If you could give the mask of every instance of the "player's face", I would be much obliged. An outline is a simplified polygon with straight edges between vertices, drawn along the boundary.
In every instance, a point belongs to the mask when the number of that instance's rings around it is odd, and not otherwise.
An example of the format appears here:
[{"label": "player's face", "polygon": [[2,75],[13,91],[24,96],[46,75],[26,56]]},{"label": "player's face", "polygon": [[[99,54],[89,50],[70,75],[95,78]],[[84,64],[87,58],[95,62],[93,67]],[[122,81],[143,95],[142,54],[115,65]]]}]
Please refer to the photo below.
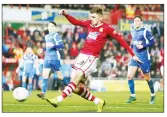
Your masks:
[{"label": "player's face", "polygon": [[100,22],[98,21],[101,21],[102,17],[102,15],[94,13],[92,13],[91,15],[90,13],[90,18],[92,25],[96,25]]},{"label": "player's face", "polygon": [[134,19],[134,24],[135,28],[137,28],[141,27],[142,23],[141,19],[137,17]]},{"label": "player's face", "polygon": [[48,25],[48,31],[51,32],[55,32],[56,30],[56,28],[54,24],[50,23]]}]

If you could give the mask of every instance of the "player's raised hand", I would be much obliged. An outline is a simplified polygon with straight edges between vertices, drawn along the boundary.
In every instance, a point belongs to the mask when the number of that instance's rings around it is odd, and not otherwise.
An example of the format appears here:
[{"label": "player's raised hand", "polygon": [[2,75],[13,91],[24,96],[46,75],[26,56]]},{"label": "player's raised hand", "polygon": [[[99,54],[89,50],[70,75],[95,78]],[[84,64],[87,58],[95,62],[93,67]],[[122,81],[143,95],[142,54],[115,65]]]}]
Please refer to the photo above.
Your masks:
[{"label": "player's raised hand", "polygon": [[132,57],[134,58],[133,59],[138,62],[143,63],[136,55]]},{"label": "player's raised hand", "polygon": [[67,11],[64,9],[63,9],[58,13],[61,15],[67,14]]}]

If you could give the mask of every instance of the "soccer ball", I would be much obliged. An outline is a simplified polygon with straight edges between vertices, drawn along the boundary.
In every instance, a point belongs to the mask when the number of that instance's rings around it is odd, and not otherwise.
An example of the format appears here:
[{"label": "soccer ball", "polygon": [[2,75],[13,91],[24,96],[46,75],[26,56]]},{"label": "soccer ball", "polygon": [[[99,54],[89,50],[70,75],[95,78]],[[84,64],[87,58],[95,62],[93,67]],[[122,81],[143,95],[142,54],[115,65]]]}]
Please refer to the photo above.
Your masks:
[{"label": "soccer ball", "polygon": [[25,101],[28,97],[29,95],[29,91],[26,89],[22,87],[18,87],[14,89],[13,94],[14,99],[15,99],[20,102],[21,102]]}]

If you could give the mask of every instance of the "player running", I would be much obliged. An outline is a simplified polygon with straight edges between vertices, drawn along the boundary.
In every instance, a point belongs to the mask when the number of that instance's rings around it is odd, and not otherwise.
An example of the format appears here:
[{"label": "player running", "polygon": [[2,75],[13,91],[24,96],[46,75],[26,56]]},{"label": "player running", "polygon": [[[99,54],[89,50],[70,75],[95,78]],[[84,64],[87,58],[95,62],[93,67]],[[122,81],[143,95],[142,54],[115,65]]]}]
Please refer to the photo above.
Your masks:
[{"label": "player running", "polygon": [[135,55],[131,49],[121,35],[116,32],[109,24],[102,22],[103,13],[101,8],[97,7],[94,7],[90,12],[90,20],[82,21],[78,20],[71,16],[67,14],[66,10],[62,10],[61,9],[60,14],[65,16],[69,21],[71,23],[74,25],[77,25],[88,28],[88,34],[85,42],[83,48],[82,48],[80,53],[78,56],[73,68],[71,75],[71,80],[67,87],[62,91],[61,95],[51,99],[46,99],[49,103],[55,107],[57,107],[59,103],[60,103],[69,95],[73,92],[89,101],[93,101],[97,107],[97,112],[101,112],[105,104],[105,101],[95,96],[88,91],[86,87],[83,87],[78,85],[81,81],[85,81],[87,76],[96,70],[97,63],[100,52],[104,46],[108,38],[108,37],[112,37],[116,39],[121,45],[122,46],[127,49],[128,52],[132,55],[134,60],[141,62],[137,56],[135,56]]},{"label": "player running", "polygon": [[[62,40],[59,34],[59,33],[56,32],[56,23],[54,22],[49,22],[48,27],[49,34],[45,35],[46,48],[44,49],[45,51],[45,55],[43,68],[42,79],[42,92],[39,94],[37,94],[38,97],[44,99],[45,97],[46,92],[48,87],[48,78],[51,71],[51,70],[55,72],[56,72],[56,73],[58,77],[58,79],[60,79],[63,86],[63,81],[66,86],[68,84],[65,79],[64,79],[61,71],[60,54],[58,49],[63,48],[64,48],[64,45]],[[43,49],[41,49],[40,48],[39,53],[42,53],[43,51]]]},{"label": "player running", "polygon": [[137,62],[133,59],[130,60],[128,68],[128,73],[127,75],[128,83],[131,95],[129,99],[125,102],[130,103],[136,100],[134,85],[134,81],[133,78],[138,68],[140,68],[144,77],[146,80],[150,89],[151,93],[151,97],[150,104],[154,104],[155,98],[155,94],[154,89],[153,82],[150,75],[150,56],[148,51],[148,47],[150,47],[154,45],[154,38],[151,33],[151,32],[146,29],[143,27],[142,26],[142,18],[139,16],[135,16],[134,18],[134,22],[135,30],[134,28],[131,32],[132,38],[132,47],[134,52],[140,60],[142,60],[143,63],[141,63]]}]

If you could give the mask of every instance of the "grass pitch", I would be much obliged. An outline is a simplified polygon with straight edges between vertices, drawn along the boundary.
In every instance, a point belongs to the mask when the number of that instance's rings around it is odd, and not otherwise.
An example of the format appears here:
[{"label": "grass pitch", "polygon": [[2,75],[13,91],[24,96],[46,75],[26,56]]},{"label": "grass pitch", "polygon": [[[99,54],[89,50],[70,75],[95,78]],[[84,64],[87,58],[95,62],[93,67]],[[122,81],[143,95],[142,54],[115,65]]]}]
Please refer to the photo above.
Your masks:
[{"label": "grass pitch", "polygon": [[[68,97],[64,100],[62,104],[56,108],[55,108],[48,103],[44,100],[40,99],[36,96],[39,91],[33,91],[31,96],[27,98],[27,100],[23,102],[19,102],[14,99],[11,91],[4,91],[2,94],[2,112],[7,113],[13,112],[16,113],[20,113],[24,112],[29,113],[59,113],[64,112],[62,113],[68,112],[68,113],[89,112],[93,113],[96,112],[96,108],[93,102],[90,102],[74,94],[70,97]],[[103,112],[116,113],[132,113],[136,112],[149,113],[163,113],[164,111],[164,99],[163,92],[157,92],[156,95],[156,99],[155,104],[151,105],[149,104],[150,98],[150,93],[148,92],[136,92],[136,96],[137,100],[134,102],[130,104],[125,103],[126,101],[129,97],[129,92],[92,92],[94,95],[103,99],[106,101],[106,105],[103,109]],[[52,91],[48,91],[46,96],[51,98],[60,94],[60,92]]]}]

